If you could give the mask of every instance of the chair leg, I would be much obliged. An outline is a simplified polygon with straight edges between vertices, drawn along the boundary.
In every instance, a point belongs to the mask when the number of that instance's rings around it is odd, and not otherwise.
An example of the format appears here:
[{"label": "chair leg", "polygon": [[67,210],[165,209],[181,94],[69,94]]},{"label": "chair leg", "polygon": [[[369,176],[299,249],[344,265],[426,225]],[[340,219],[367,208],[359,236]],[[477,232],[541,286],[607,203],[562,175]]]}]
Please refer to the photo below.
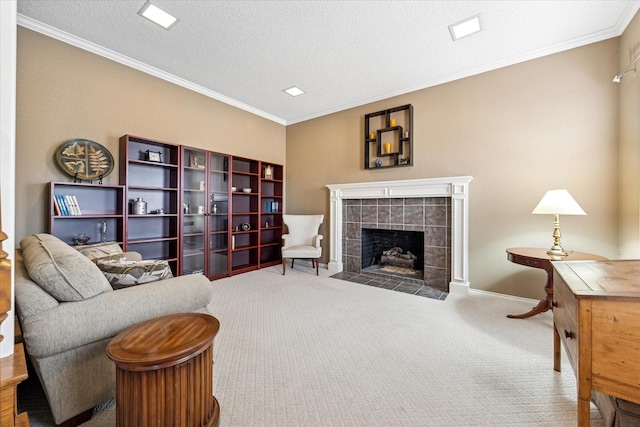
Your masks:
[{"label": "chair leg", "polygon": [[284,258],[282,258],[282,264],[283,268],[282,275],[285,275],[286,267],[286,259]]},{"label": "chair leg", "polygon": [[319,259],[315,259],[316,275],[319,275],[319,269],[318,271],[319,265]]},{"label": "chair leg", "polygon": [[292,258],[292,263],[291,268],[293,269],[295,258]]}]

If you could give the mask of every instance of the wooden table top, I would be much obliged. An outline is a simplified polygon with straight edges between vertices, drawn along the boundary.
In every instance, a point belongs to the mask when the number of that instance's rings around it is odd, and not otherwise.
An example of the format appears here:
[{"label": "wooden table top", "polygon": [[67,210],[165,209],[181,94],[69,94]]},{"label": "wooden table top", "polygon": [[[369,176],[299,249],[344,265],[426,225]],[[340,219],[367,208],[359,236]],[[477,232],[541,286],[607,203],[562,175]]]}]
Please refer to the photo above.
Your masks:
[{"label": "wooden table top", "polygon": [[556,256],[547,254],[547,249],[537,248],[510,248],[506,249],[506,252],[512,254],[531,258],[553,260],[567,261],[572,260],[608,260],[608,258],[598,255],[580,252],[569,251],[568,256]]},{"label": "wooden table top", "polygon": [[17,344],[14,348],[14,353],[6,357],[0,358],[0,388],[4,389],[13,385],[17,385],[28,378],[28,374],[23,344]]},{"label": "wooden table top", "polygon": [[107,348],[107,356],[121,368],[134,371],[154,370],[176,365],[190,359],[210,347],[219,329],[219,322],[215,317],[200,313],[179,313],[153,319],[134,325],[117,335],[109,344]]},{"label": "wooden table top", "polygon": [[622,296],[628,296],[640,299],[640,260],[613,260],[611,261],[601,261],[592,263],[570,262],[564,262],[554,263],[555,268],[563,277],[567,284],[577,296],[585,295]]}]

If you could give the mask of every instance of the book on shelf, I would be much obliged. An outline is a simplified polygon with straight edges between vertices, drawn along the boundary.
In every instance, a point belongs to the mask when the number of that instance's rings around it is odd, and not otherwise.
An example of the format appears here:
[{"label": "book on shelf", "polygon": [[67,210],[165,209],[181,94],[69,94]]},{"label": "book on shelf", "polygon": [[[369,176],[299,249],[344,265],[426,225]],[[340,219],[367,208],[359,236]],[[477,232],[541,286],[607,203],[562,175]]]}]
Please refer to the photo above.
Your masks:
[{"label": "book on shelf", "polygon": [[70,212],[70,215],[75,216],[76,214],[76,213],[71,196],[69,195],[65,195],[64,197]]},{"label": "book on shelf", "polygon": [[54,196],[53,200],[54,208],[54,213],[59,216],[62,215],[58,202],[57,196]]},{"label": "book on shelf", "polygon": [[60,195],[55,194],[55,200],[56,200],[60,211],[60,215],[64,216],[69,215],[67,206],[66,205],[65,198]]},{"label": "book on shelf", "polygon": [[75,215],[73,216],[79,215],[79,211],[74,200],[75,196],[69,195],[64,196],[66,197],[67,205],[69,206],[70,214],[71,215]]},{"label": "book on shelf", "polygon": [[81,215],[81,211],[78,204],[77,199],[75,195],[54,195],[54,208],[57,215],[66,216],[74,216]]},{"label": "book on shelf", "polygon": [[76,215],[82,215],[82,213],[79,206],[77,199],[75,195],[71,195],[72,199],[75,211],[76,211]]}]

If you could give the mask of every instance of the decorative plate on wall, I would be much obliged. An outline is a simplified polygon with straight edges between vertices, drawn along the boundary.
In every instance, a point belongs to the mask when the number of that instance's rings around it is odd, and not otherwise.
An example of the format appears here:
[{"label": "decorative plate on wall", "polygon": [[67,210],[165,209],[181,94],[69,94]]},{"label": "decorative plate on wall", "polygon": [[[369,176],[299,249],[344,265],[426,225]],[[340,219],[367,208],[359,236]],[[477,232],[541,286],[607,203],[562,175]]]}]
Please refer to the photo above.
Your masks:
[{"label": "decorative plate on wall", "polygon": [[82,180],[91,180],[106,177],[111,173],[114,167],[114,160],[110,152],[104,147],[96,142],[83,139],[74,139],[61,144],[56,151],[56,160],[61,169],[70,176]]}]

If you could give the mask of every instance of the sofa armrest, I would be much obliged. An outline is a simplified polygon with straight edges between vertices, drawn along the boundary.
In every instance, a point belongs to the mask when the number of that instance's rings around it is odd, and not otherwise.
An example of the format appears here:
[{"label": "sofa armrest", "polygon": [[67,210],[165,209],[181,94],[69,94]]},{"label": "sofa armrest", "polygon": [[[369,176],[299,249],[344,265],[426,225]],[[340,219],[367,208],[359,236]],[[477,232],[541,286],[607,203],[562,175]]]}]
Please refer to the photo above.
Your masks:
[{"label": "sofa armrest", "polygon": [[176,313],[203,310],[212,299],[213,289],[208,279],[201,275],[188,275],[150,283],[110,292],[103,293],[82,301],[61,303],[56,307],[22,318],[23,337],[29,354],[34,357],[44,357],[64,352],[71,349],[113,337],[130,326],[149,319]]},{"label": "sofa armrest", "polygon": [[323,238],[323,235],[318,234],[313,237],[312,242],[313,246],[317,247],[315,248],[320,248],[320,243]]},{"label": "sofa armrest", "polygon": [[283,234],[282,236],[283,244],[282,246],[283,248],[288,246],[287,244],[287,240],[290,236],[290,234]]}]

